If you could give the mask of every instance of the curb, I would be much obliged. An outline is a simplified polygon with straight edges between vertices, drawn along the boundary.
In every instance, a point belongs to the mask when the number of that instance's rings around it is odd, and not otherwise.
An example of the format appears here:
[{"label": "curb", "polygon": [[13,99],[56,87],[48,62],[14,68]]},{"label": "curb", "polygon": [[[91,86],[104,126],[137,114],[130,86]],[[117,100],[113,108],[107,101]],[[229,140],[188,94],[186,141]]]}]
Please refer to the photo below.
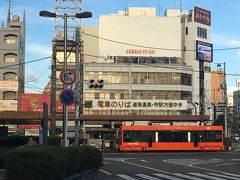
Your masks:
[{"label": "curb", "polygon": [[85,171],[81,173],[75,174],[66,178],[63,179],[66,180],[97,180],[97,176],[99,169],[100,168],[93,168],[95,169],[90,169]]}]

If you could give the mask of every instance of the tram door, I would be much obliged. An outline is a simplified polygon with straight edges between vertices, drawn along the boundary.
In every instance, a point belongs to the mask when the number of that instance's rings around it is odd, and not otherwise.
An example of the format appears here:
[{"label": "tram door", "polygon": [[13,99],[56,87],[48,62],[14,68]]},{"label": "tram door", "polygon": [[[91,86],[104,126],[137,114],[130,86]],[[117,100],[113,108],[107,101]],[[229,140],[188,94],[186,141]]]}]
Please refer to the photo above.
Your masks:
[{"label": "tram door", "polygon": [[198,147],[199,137],[197,133],[195,133],[194,136],[194,147]]},{"label": "tram door", "polygon": [[148,147],[152,147],[153,137],[152,133],[151,135],[150,133],[147,137]]}]

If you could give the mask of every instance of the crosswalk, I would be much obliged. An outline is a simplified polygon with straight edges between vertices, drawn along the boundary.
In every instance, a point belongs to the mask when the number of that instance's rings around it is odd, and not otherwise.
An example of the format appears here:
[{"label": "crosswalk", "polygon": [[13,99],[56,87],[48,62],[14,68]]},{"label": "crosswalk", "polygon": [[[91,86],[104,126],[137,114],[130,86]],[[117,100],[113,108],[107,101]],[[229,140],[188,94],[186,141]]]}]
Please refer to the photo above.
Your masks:
[{"label": "crosswalk", "polygon": [[197,173],[194,172],[190,173],[164,173],[146,174],[130,174],[132,175],[124,174],[116,174],[120,179],[129,180],[171,180],[240,180],[240,174],[224,173],[226,172],[218,173]]}]

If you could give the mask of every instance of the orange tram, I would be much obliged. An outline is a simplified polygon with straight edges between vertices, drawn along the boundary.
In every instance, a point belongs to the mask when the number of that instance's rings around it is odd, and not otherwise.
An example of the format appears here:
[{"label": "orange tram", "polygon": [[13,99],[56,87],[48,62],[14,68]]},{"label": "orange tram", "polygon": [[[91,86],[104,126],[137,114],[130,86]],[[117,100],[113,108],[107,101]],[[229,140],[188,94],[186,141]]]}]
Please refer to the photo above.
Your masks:
[{"label": "orange tram", "polygon": [[223,126],[122,126],[119,132],[119,136],[120,140],[119,149],[121,151],[220,151],[224,150],[223,137]]}]

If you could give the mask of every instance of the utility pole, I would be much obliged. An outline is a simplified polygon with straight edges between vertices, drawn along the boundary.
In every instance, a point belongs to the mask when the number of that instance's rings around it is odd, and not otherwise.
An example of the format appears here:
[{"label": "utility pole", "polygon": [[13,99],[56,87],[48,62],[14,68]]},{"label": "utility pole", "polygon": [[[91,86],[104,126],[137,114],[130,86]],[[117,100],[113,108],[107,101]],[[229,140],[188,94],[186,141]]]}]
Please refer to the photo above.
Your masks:
[{"label": "utility pole", "polygon": [[227,103],[228,105],[227,100],[227,91],[226,76],[226,64],[225,62],[223,63],[224,67],[224,102],[225,106],[224,107],[224,121],[225,127],[224,129],[225,133],[225,137],[228,137],[228,129],[227,114]]},{"label": "utility pole", "polygon": [[76,28],[76,48],[75,59],[76,57],[75,64],[76,79],[75,88],[75,94],[76,98],[75,109],[75,145],[76,147],[79,143],[79,134],[80,128],[79,130],[80,124],[79,124],[80,108],[79,104],[80,102],[80,85],[79,68],[79,61],[80,55],[79,57],[80,51],[79,47],[80,41],[80,29],[78,28]]},{"label": "utility pole", "polygon": [[[79,109],[80,117],[83,113],[83,111],[84,105],[83,101],[84,81],[84,63],[83,46],[83,42],[84,41],[80,40],[80,111]],[[85,121],[81,120],[80,122],[81,132],[82,130],[83,140],[84,140],[83,143],[85,144],[87,143],[85,126]]]},{"label": "utility pole", "polygon": [[51,136],[55,136],[56,134],[56,45],[53,45],[52,63],[51,67],[52,71],[51,78],[51,102],[50,106],[51,110]]}]

